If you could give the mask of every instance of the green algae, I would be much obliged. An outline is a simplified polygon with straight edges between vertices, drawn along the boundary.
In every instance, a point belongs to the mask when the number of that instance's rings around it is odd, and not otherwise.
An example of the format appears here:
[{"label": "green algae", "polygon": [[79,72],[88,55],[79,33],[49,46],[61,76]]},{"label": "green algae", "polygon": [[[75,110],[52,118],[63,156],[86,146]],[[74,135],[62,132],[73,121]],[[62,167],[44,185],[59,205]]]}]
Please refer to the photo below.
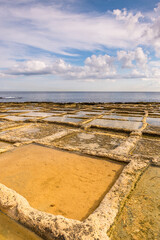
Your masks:
[{"label": "green algae", "polygon": [[160,240],[160,197],[159,199],[160,193],[160,168],[151,166],[147,170],[142,176],[141,178],[129,199],[126,203],[117,221],[112,230],[111,236],[111,240],[143,240],[141,239],[148,240]]}]

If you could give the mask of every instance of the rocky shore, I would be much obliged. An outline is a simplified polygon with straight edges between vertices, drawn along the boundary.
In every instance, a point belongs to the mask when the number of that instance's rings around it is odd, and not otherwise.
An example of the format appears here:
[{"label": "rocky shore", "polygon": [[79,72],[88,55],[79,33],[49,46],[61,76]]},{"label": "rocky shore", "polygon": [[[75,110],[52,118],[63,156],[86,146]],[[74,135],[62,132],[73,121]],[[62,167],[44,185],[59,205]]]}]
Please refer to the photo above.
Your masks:
[{"label": "rocky shore", "polygon": [[[160,239],[159,213],[160,209],[159,190],[160,180],[160,103],[110,103],[84,104],[32,103],[0,103],[0,168],[2,172],[0,179],[0,210],[10,218],[21,224],[35,233],[42,239],[55,239],[114,240],[125,239],[129,240],[152,239]],[[82,210],[79,216],[80,209]]]}]

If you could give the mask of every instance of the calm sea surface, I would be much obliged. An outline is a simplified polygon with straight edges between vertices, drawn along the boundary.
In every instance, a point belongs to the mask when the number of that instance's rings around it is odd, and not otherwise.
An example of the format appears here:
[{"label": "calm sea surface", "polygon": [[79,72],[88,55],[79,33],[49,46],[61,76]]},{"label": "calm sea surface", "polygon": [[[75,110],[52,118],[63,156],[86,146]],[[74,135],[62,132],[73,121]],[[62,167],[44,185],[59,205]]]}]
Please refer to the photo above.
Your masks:
[{"label": "calm sea surface", "polygon": [[0,92],[0,102],[59,102],[63,103],[68,102],[160,102],[160,92]]}]

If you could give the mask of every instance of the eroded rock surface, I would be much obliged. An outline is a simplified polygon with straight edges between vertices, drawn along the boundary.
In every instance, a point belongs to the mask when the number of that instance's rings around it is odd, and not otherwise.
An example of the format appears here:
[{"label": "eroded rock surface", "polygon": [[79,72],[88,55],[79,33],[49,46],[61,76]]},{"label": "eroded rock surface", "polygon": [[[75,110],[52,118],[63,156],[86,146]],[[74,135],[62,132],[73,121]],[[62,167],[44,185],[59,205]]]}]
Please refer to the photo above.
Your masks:
[{"label": "eroded rock surface", "polygon": [[[20,186],[27,177],[32,176],[28,163],[23,160],[23,149],[20,158],[16,161],[11,157],[12,163],[14,167],[22,166],[21,172],[16,176],[16,171],[2,179],[0,185],[0,210],[7,214],[11,218],[19,222],[36,233],[44,239],[90,240],[127,239],[133,239],[137,240],[144,239],[159,239],[159,201],[158,196],[160,156],[159,157],[160,141],[160,103],[122,103],[86,104],[30,103],[0,103],[0,151],[1,155],[0,162],[2,171],[7,170],[7,159],[3,162],[1,159],[5,158],[5,154],[12,156],[13,153],[27,147],[40,144],[40,148],[50,147],[50,150],[57,149],[54,151],[65,150],[80,154],[85,158],[89,156],[95,165],[95,169],[103,173],[103,171],[99,170],[96,161],[108,161],[121,162],[125,166],[117,180],[107,188],[108,181],[106,176],[106,186],[104,180],[104,194],[100,201],[92,211],[85,217],[79,218],[81,221],[72,219],[62,212],[49,212],[47,208],[31,207],[29,202],[24,198],[25,194],[10,184],[8,189],[5,185],[5,181],[15,183]],[[52,178],[50,181],[47,180],[44,188],[48,193],[52,193],[53,189],[53,183],[59,186]],[[36,177],[36,171],[38,168],[38,160],[40,157],[35,156],[34,163],[29,165],[34,169],[34,164],[36,165],[35,173],[33,183],[36,182],[38,188],[39,181]],[[33,185],[29,185],[27,190],[27,180],[23,185],[28,195],[32,190]],[[98,180],[94,176],[90,179],[100,186],[102,185],[101,178]],[[80,178],[86,185],[89,180],[85,175]],[[50,162],[47,169],[46,176],[48,171],[52,171]],[[92,188],[97,194],[99,187],[97,186]],[[72,161],[68,157],[68,164],[66,171]],[[48,209],[54,208],[54,204],[51,203]],[[24,169],[28,169],[29,172],[24,174]],[[75,187],[74,183],[71,179],[70,184]],[[24,158],[29,158],[29,152]],[[91,172],[93,174],[92,168],[88,167]],[[45,163],[42,171],[45,171]],[[10,188],[15,188],[16,192]],[[24,180],[21,183],[20,178]],[[60,191],[64,198],[63,192]]]},{"label": "eroded rock surface", "polygon": [[132,239],[137,240],[145,239],[149,240],[156,239],[160,239],[160,197],[159,199],[160,193],[160,168],[153,167],[149,167],[145,173],[144,173],[130,197],[126,203],[112,231],[111,238],[113,240],[119,240],[123,239],[132,240]]}]

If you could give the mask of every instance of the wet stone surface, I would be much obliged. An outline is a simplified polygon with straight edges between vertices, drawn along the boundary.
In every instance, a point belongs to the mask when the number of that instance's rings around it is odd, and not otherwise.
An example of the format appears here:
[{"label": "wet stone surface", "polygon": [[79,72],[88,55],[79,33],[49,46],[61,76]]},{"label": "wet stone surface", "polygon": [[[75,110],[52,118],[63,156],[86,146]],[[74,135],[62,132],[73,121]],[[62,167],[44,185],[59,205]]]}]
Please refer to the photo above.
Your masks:
[{"label": "wet stone surface", "polygon": [[160,193],[160,168],[150,167],[143,175],[137,185],[130,198],[126,203],[119,217],[117,222],[114,227],[111,236],[111,240],[143,240],[141,239],[150,240],[156,240],[160,239],[160,197],[159,199]]},{"label": "wet stone surface", "polygon": [[18,122],[23,122],[29,120],[34,120],[34,118],[33,117],[29,117],[17,116],[7,116],[3,117],[4,119],[13,121]]},{"label": "wet stone surface", "polygon": [[156,117],[157,118],[149,117],[148,116],[147,120],[146,120],[148,125],[147,126],[144,131],[144,132],[148,132],[159,133],[160,135],[160,118]]},{"label": "wet stone surface", "polygon": [[36,124],[30,123],[32,124],[24,124],[22,127],[13,129],[0,132],[0,138],[12,139],[16,138],[23,141],[24,139],[31,140],[36,139],[40,139],[54,134],[60,132],[64,130],[65,129],[61,126],[59,126],[51,124],[43,123],[45,124],[39,123],[34,123]]},{"label": "wet stone surface", "polygon": [[139,121],[137,122],[142,121],[143,118],[141,117],[134,116],[130,115],[119,115],[114,113],[109,115],[105,115],[101,118],[112,119],[120,119],[130,121]]},{"label": "wet stone surface", "polygon": [[14,122],[0,121],[0,131],[2,131],[4,129],[13,128],[17,126],[18,126],[20,125],[15,122]]},{"label": "wet stone surface", "polygon": [[112,120],[102,119],[96,119],[86,125],[105,127],[113,128],[122,129],[136,130],[140,128],[141,126],[142,128],[142,124],[141,122],[125,121]]},{"label": "wet stone surface", "polygon": [[16,222],[12,220],[1,212],[0,213],[0,239],[3,240],[37,240],[42,240],[42,239],[27,229],[17,223]]},{"label": "wet stone surface", "polygon": [[[69,103],[65,104],[57,103],[0,103],[0,209],[14,219],[28,226],[33,231],[41,235],[44,239],[91,240],[99,239],[104,240],[117,240],[121,239],[128,240],[160,240],[159,214],[160,204],[159,200],[160,150],[160,103]],[[13,239],[11,235],[6,235],[1,227],[1,218],[5,219],[0,215],[0,239]],[[6,222],[6,229],[12,227]],[[25,239],[32,239],[30,236]]]},{"label": "wet stone surface", "polygon": [[132,154],[139,154],[151,156],[159,156],[160,154],[160,139],[159,141],[152,139],[144,139],[140,140],[137,144],[137,145],[133,151]]},{"label": "wet stone surface", "polygon": [[126,164],[82,156],[71,153],[62,151],[55,150],[48,148],[33,144],[18,147],[11,152],[0,155],[0,169],[3,169],[3,174],[1,171],[0,182],[15,190],[27,199],[32,206],[40,210],[58,215],[62,215],[69,218],[81,220],[85,218],[93,212],[103,198],[105,194],[110,188]]},{"label": "wet stone surface", "polygon": [[73,114],[67,115],[69,117],[86,118],[94,116],[103,114],[103,111],[98,111],[96,112],[92,111],[94,112],[90,111],[81,111],[77,112]]},{"label": "wet stone surface", "polygon": [[145,132],[149,133],[147,132],[152,133],[153,132],[154,133],[158,133],[160,136],[160,127],[151,125],[147,125],[147,126],[143,132],[145,133]]},{"label": "wet stone surface", "polygon": [[154,118],[148,117],[147,119],[147,123],[152,126],[155,126],[160,127],[160,119],[158,118]]},{"label": "wet stone surface", "polygon": [[[44,119],[45,123],[46,121],[49,122],[54,122],[52,123],[56,122],[71,123],[79,123],[85,120],[81,118],[74,118],[73,116],[71,117],[64,116],[60,117],[61,116],[57,117],[48,117]],[[71,116],[70,114],[69,116]]]},{"label": "wet stone surface", "polygon": [[25,116],[38,117],[46,117],[54,115],[53,113],[42,112],[38,112],[33,111],[26,113],[21,115],[21,116]]},{"label": "wet stone surface", "polygon": [[57,146],[63,148],[63,146],[74,147],[78,150],[89,150],[100,151],[105,152],[106,150],[110,150],[115,148],[119,146],[121,143],[125,141],[125,137],[123,137],[119,136],[119,138],[111,135],[94,133],[88,133],[82,132],[78,133],[73,134],[75,135],[67,136],[61,140],[54,144]]}]

